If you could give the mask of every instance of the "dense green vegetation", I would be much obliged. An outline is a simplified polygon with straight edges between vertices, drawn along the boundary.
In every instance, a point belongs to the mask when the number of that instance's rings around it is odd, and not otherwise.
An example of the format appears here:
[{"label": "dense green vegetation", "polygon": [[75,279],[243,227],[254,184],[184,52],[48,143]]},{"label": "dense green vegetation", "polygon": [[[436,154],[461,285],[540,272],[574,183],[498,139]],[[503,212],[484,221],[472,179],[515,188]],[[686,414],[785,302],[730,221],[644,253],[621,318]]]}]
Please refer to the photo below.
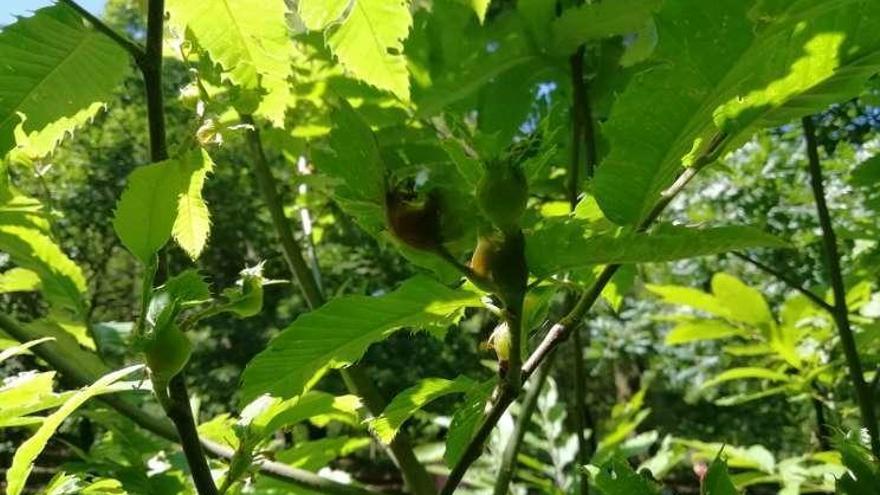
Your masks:
[{"label": "dense green vegetation", "polygon": [[880,84],[880,2],[869,0],[111,0],[99,19],[67,0],[0,29],[0,462],[6,494],[484,494],[880,494],[880,243]]}]

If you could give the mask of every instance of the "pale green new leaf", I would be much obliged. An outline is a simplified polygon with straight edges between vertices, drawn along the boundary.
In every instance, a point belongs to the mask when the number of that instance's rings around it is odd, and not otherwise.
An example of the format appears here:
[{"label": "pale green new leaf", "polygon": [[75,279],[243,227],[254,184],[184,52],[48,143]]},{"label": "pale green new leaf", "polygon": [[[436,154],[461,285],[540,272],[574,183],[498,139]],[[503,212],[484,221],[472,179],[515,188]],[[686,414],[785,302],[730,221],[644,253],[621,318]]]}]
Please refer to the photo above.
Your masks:
[{"label": "pale green new leaf", "polygon": [[0,275],[0,293],[23,292],[27,292],[39,290],[40,286],[40,280],[39,276],[36,272],[22,268],[12,268],[1,274]]},{"label": "pale green new leaf", "polygon": [[824,109],[830,103],[847,100],[860,92],[863,82],[880,69],[880,3],[873,0],[801,0],[788,3],[769,23],[753,24],[748,15],[756,1],[732,0],[681,0],[665,2],[657,17],[658,44],[653,58],[658,61],[634,76],[627,88],[620,94],[603,129],[611,150],[597,171],[594,193],[607,217],[618,224],[637,224],[684,166],[691,166],[702,155],[726,150],[741,144],[756,128],[774,125]]},{"label": "pale green new leaf", "polygon": [[128,64],[126,52],[107,37],[88,27],[78,14],[62,4],[38,10],[33,16],[21,19],[0,31],[0,143],[0,158],[16,145],[15,129],[21,123],[22,134],[26,135],[28,143],[17,143],[25,146],[27,155],[39,157],[49,154],[60,140],[93,117],[109,98],[111,91],[123,80]]},{"label": "pale green new leaf", "polygon": [[214,166],[205,150],[194,150],[178,158],[139,167],[129,175],[127,186],[118,203],[113,225],[123,244],[145,264],[149,264],[153,255],[166,244],[173,232],[176,239],[192,257],[196,257],[204,246],[209,230],[210,222],[200,190],[206,175]]},{"label": "pale green new leaf", "polygon": [[405,421],[428,403],[448,394],[465,392],[473,388],[475,382],[468,377],[462,376],[452,380],[437,378],[426,378],[395,396],[384,410],[381,415],[369,421],[368,425],[378,439],[387,444],[392,441]]},{"label": "pale green new leaf", "polygon": [[243,89],[254,90],[261,88],[268,93],[264,98],[277,104],[273,109],[264,108],[267,117],[277,126],[283,126],[285,105],[290,93],[288,81],[292,73],[291,57],[293,46],[288,32],[286,20],[287,9],[285,0],[169,0],[166,4],[170,15],[170,24],[178,29],[182,35],[188,28],[198,41],[200,47],[206,50],[214,61],[221,65],[230,81]]},{"label": "pale green new leaf", "polygon": [[25,373],[4,381],[4,385],[0,390],[0,428],[5,427],[18,426],[26,423],[41,422],[42,418],[28,415],[60,406],[74,392],[58,393],[53,392],[53,382],[56,372],[44,372],[35,374]]},{"label": "pale green new leaf", "polygon": [[105,375],[91,385],[77,392],[56,411],[47,417],[35,434],[27,440],[17,449],[10,467],[6,474],[7,486],[7,495],[20,495],[24,488],[28,477],[33,467],[33,463],[45,446],[49,439],[68,416],[89,399],[97,395],[106,393],[115,382],[141,369],[143,365],[135,365]]},{"label": "pale green new leaf", "polygon": [[58,307],[66,309],[79,316],[83,315],[87,304],[84,298],[86,291],[86,281],[82,271],[54,242],[49,236],[36,228],[16,225],[0,225],[0,251],[7,253],[15,264],[38,275],[43,293],[49,302]]},{"label": "pale green new leaf", "polygon": [[747,324],[756,325],[773,324],[773,316],[767,303],[760,291],[748,286],[734,276],[724,273],[718,273],[713,276],[711,283],[713,293],[720,303],[726,307],[730,314],[730,318]]},{"label": "pale green new leaf", "polygon": [[[408,0],[353,0],[347,16],[337,25],[331,26],[326,35],[326,43],[344,68],[357,78],[380,89],[389,91],[402,100],[408,101],[410,96],[409,79],[406,59],[403,54],[403,42],[407,37],[412,24],[412,19]],[[324,0],[303,0],[313,2],[320,2],[323,6]]]},{"label": "pale green new leaf", "polygon": [[709,228],[667,228],[655,233],[630,233],[617,236],[606,234],[591,236],[580,222],[553,222],[544,228],[532,233],[527,238],[527,255],[529,268],[535,276],[541,277],[594,265],[659,262],[665,262],[716,254],[753,247],[786,247],[785,243],[777,237],[752,227],[740,226]]},{"label": "pale green new leaf", "polygon": [[31,341],[9,348],[3,350],[0,354],[0,363],[14,356],[25,353],[27,352],[29,348],[42,343],[53,340],[51,337],[46,337]]},{"label": "pale green new leaf", "polygon": [[790,377],[784,373],[782,373],[765,368],[751,367],[739,367],[726,370],[703,383],[701,388],[709,388],[730,381],[749,379],[755,379],[766,380],[785,383],[790,381]]},{"label": "pale green new leaf", "polygon": [[746,334],[743,330],[718,320],[693,320],[679,323],[666,335],[665,340],[666,345],[678,345],[700,341],[718,340]]},{"label": "pale green new leaf", "polygon": [[731,312],[714,295],[700,290],[688,287],[671,285],[662,285],[646,284],[646,289],[661,297],[665,303],[669,304],[686,306],[723,318],[731,318]]},{"label": "pale green new leaf", "polygon": [[687,306],[730,320],[760,327],[775,327],[774,319],[767,303],[762,294],[757,290],[746,285],[734,276],[724,273],[718,273],[713,276],[711,284],[712,294],[691,288],[679,286],[669,286],[647,285],[647,289],[662,297],[666,303]]},{"label": "pale green new leaf", "polygon": [[297,3],[297,13],[304,26],[309,30],[316,31],[321,31],[333,23],[339,21],[351,5],[352,0],[302,0]]},{"label": "pale green new leaf", "polygon": [[349,296],[335,299],[319,309],[302,315],[269,343],[268,347],[251,361],[243,373],[241,392],[244,401],[249,401],[264,393],[283,398],[295,396],[312,387],[328,370],[346,367],[361,358],[369,346],[404,328],[435,330],[442,330],[457,321],[465,307],[481,306],[479,294],[472,291],[451,289],[427,277],[417,276],[405,282],[395,291],[379,296]]},{"label": "pale green new leaf", "polygon": [[186,165],[184,170],[193,170],[187,181],[185,178],[186,172],[180,177],[184,179],[177,205],[177,214],[172,229],[172,236],[181,248],[194,260],[198,258],[206,245],[210,232],[210,214],[206,203],[202,195],[202,191],[207,175],[213,171],[214,164],[206,151],[202,150],[200,154],[190,154],[185,157]]},{"label": "pale green new leaf", "polygon": [[577,50],[578,46],[587,42],[613,36],[634,33],[642,29],[653,13],[660,8],[664,0],[606,0],[601,2],[589,3],[567,9],[552,23],[553,51],[561,55],[569,55]]}]

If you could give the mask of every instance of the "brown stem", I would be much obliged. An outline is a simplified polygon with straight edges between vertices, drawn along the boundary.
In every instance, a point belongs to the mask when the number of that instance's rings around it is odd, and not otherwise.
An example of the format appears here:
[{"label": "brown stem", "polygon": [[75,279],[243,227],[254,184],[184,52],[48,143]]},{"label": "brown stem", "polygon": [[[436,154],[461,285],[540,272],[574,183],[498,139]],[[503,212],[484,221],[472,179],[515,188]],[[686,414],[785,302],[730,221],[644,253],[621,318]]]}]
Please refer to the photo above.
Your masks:
[{"label": "brown stem", "polygon": [[[258,127],[252,116],[244,114],[240,116],[241,122],[247,125],[246,139],[252,158],[252,169],[262,196],[270,213],[273,225],[290,272],[298,284],[309,307],[313,310],[323,306],[325,298],[312,272],[304,258],[299,244],[295,238],[289,221],[284,213],[283,203],[277,190],[275,180],[266,157]],[[404,434],[399,434],[389,446],[390,456],[400,469],[408,487],[415,495],[432,495],[436,493],[432,478],[415,456],[408,439]],[[384,399],[360,367],[354,366],[339,371],[350,391],[361,397],[371,414],[378,415],[382,413],[386,404]]]},{"label": "brown stem", "polygon": [[864,378],[863,368],[849,320],[846,294],[837,242],[826,200],[821,167],[814,125],[811,116],[806,116],[802,120],[807,149],[810,180],[822,234],[824,260],[830,281],[834,298],[832,315],[835,321],[862,417],[862,421],[870,437],[871,449],[876,459],[880,459],[880,439],[873,395]]}]

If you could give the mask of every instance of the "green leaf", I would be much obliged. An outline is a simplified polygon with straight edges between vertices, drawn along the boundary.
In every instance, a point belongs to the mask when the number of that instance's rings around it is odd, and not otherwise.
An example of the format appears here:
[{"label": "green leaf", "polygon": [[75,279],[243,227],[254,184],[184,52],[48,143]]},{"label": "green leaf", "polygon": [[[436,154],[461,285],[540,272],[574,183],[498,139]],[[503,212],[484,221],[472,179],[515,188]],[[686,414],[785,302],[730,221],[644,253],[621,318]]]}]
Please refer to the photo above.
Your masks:
[{"label": "green leaf", "polygon": [[718,273],[713,276],[711,284],[713,293],[719,302],[726,307],[731,319],[753,325],[773,324],[773,317],[768,305],[760,291],[748,286],[734,276],[724,273]]},{"label": "green leaf", "polygon": [[666,286],[650,284],[646,284],[646,289],[656,294],[662,298],[665,303],[670,304],[687,306],[723,318],[730,318],[730,313],[723,303],[711,294],[700,290],[688,287],[671,285]]},{"label": "green leaf", "polygon": [[[207,175],[213,171],[214,163],[203,149],[200,154],[189,154],[184,159],[186,163],[185,168],[186,172],[181,176],[181,192],[178,199],[176,218],[172,228],[172,236],[181,248],[194,260],[198,258],[206,245],[210,232],[210,215],[207,205],[202,196],[202,191]],[[191,175],[185,176],[192,169]]]},{"label": "green leaf", "polygon": [[785,243],[776,237],[752,227],[738,226],[710,228],[667,228],[655,233],[628,233],[615,236],[610,234],[588,235],[588,231],[581,222],[561,222],[557,221],[531,234],[527,239],[526,248],[529,268],[535,276],[541,277],[594,265],[663,262],[722,253],[752,247],[786,247]]},{"label": "green leaf", "polygon": [[341,19],[352,0],[326,0],[322,1],[310,0],[302,0],[297,3],[297,13],[306,28],[313,31],[319,31],[324,29],[331,24]]},{"label": "green leaf", "polygon": [[12,268],[0,274],[0,293],[23,292],[27,292],[39,290],[40,286],[40,280],[39,276],[36,272],[22,268]]},{"label": "green leaf", "polygon": [[233,84],[247,90],[261,89],[269,93],[265,99],[283,103],[268,111],[267,117],[278,127],[283,127],[285,105],[290,93],[288,80],[292,73],[291,57],[293,48],[286,22],[287,8],[284,0],[170,0],[166,3],[170,16],[170,24],[184,34],[188,28],[198,41],[199,46],[207,51],[213,60],[221,65],[224,70],[224,76]]},{"label": "green leaf", "polygon": [[459,3],[463,4],[472,9],[479,20],[481,24],[484,23],[485,19],[491,0],[454,0]]},{"label": "green leaf", "polygon": [[468,377],[462,376],[452,380],[437,378],[426,378],[395,396],[384,410],[381,415],[369,421],[368,425],[378,439],[387,444],[392,441],[405,421],[428,403],[443,396],[454,393],[462,393],[471,389],[476,384]]},{"label": "green leaf", "polygon": [[703,484],[702,495],[739,495],[740,493],[736,488],[733,483],[728,472],[727,463],[721,458],[719,454],[711,464],[706,474]]},{"label": "green leaf", "polygon": [[713,276],[711,284],[713,293],[708,293],[692,288],[677,286],[661,286],[648,284],[646,288],[650,291],[661,296],[666,303],[691,307],[725,319],[761,327],[775,327],[774,320],[766,301],[760,291],[746,285],[734,276],[724,273],[718,273]]},{"label": "green leaf", "polygon": [[15,377],[7,378],[0,390],[0,428],[9,427],[42,422],[43,418],[28,415],[44,410],[58,407],[65,402],[72,392],[58,394],[53,391],[53,382],[56,372],[46,372],[33,374],[26,372]]},{"label": "green leaf", "polygon": [[683,0],[666,2],[657,17],[659,43],[653,57],[662,63],[654,64],[635,75],[615,103],[602,133],[609,139],[610,152],[596,173],[595,195],[607,217],[618,224],[637,225],[684,166],[690,166],[722,139],[720,151],[732,149],[745,141],[756,129],[779,124],[824,109],[827,105],[858,95],[867,79],[880,69],[880,3],[872,0],[801,0],[788,3],[784,11],[768,24],[753,24],[747,15],[754,2],[738,0]]},{"label": "green leaf", "polygon": [[871,493],[880,485],[880,470],[877,466],[877,461],[872,456],[870,451],[850,436],[836,435],[833,441],[835,447],[840,453],[843,463],[849,471],[837,480],[837,491],[843,495],[859,495]]},{"label": "green leaf", "polygon": [[38,430],[16,450],[12,463],[6,474],[8,495],[20,495],[24,488],[28,477],[33,467],[33,463],[62,422],[80,406],[89,399],[97,395],[108,392],[115,382],[141,369],[143,365],[134,365],[105,375],[89,386],[76,393],[56,411],[46,418]]},{"label": "green leaf", "polygon": [[27,352],[29,348],[42,343],[53,340],[51,337],[45,337],[31,341],[9,348],[3,350],[0,354],[0,363],[14,356],[25,353]]},{"label": "green leaf", "polygon": [[580,44],[609,37],[633,33],[643,28],[653,13],[659,9],[664,0],[606,0],[602,2],[585,4],[567,9],[552,23],[553,52],[560,55],[569,55],[575,52]]},{"label": "green leaf", "polygon": [[293,467],[315,472],[326,466],[333,460],[339,457],[344,456],[368,446],[372,442],[368,437],[357,438],[341,437],[325,438],[318,440],[302,442],[289,449],[278,452],[275,456],[277,460]]},{"label": "green leaf", "polygon": [[451,289],[425,276],[418,276],[405,282],[395,291],[379,296],[350,296],[334,299],[319,309],[302,315],[269,343],[268,347],[251,361],[243,373],[241,392],[244,402],[264,393],[283,398],[297,395],[310,388],[330,369],[343,368],[360,359],[369,346],[384,339],[403,328],[441,330],[457,321],[466,306],[481,307],[480,296],[475,292]]},{"label": "green leaf", "polygon": [[259,397],[244,408],[241,415],[243,420],[248,426],[257,438],[265,438],[282,428],[308,420],[316,424],[326,425],[331,419],[355,426],[358,424],[358,410],[361,406],[361,400],[355,395],[334,396],[325,392],[312,390],[300,396],[285,400],[265,395]]},{"label": "green leaf", "polygon": [[38,275],[42,291],[48,301],[52,304],[70,311],[75,315],[80,316],[84,315],[87,303],[84,298],[86,291],[86,281],[82,271],[54,242],[48,235],[34,228],[15,225],[0,225],[0,251],[7,253],[15,264]]},{"label": "green leaf", "polygon": [[724,339],[736,336],[741,336],[745,334],[743,330],[718,320],[693,320],[682,322],[678,324],[665,336],[665,345],[677,345],[699,341],[716,340]]},{"label": "green leaf", "polygon": [[127,186],[118,203],[113,225],[123,244],[139,259],[145,264],[149,264],[154,254],[165,245],[173,233],[176,239],[192,258],[198,256],[206,241],[210,223],[200,190],[206,175],[213,167],[213,162],[204,150],[194,150],[178,158],[139,167],[129,175]]},{"label": "green leaf", "polygon": [[713,387],[725,382],[730,381],[748,379],[759,379],[786,383],[790,381],[789,375],[764,368],[752,367],[740,367],[727,370],[702,383],[702,389]]},{"label": "green leaf", "polygon": [[451,421],[447,435],[445,452],[444,456],[448,466],[453,466],[459,461],[475,432],[485,415],[485,406],[494,388],[496,380],[490,379],[476,385],[466,394],[463,404],[457,409]]},{"label": "green leaf", "polygon": [[167,280],[162,289],[173,299],[177,299],[181,304],[203,302],[211,299],[211,292],[209,287],[197,270],[191,269],[182,272]]},{"label": "green leaf", "polygon": [[27,136],[26,151],[32,157],[41,157],[50,153],[59,141],[92,118],[109,98],[112,90],[123,80],[128,64],[127,53],[105,36],[87,27],[79,15],[64,4],[38,10],[33,16],[21,19],[3,29],[0,33],[0,90],[0,158],[16,145],[15,129],[21,123],[21,132]]},{"label": "green leaf", "polygon": [[603,495],[660,495],[660,487],[650,479],[635,472],[625,459],[613,458],[600,467],[593,477],[595,485]]},{"label": "green leaf", "polygon": [[[403,54],[403,42],[407,37],[412,24],[409,4],[408,0],[353,0],[347,16],[339,24],[331,26],[326,34],[326,43],[344,68],[357,78],[380,89],[388,90],[402,100],[408,101],[410,96],[409,79],[406,59]],[[319,2],[323,5],[324,0],[302,0],[310,2]]]}]

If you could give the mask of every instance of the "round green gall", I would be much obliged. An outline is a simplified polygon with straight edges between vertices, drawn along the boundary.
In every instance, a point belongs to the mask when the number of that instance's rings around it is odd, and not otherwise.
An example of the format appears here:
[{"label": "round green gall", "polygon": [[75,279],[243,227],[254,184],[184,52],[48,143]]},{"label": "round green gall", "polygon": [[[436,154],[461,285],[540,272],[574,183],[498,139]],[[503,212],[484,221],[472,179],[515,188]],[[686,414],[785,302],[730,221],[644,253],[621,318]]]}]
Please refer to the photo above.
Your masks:
[{"label": "round green gall", "polygon": [[509,231],[517,228],[521,218],[525,211],[528,198],[528,185],[524,174],[520,167],[504,163],[491,163],[486,166],[485,172],[477,186],[477,198],[479,206],[488,219],[497,227],[503,231]]}]

